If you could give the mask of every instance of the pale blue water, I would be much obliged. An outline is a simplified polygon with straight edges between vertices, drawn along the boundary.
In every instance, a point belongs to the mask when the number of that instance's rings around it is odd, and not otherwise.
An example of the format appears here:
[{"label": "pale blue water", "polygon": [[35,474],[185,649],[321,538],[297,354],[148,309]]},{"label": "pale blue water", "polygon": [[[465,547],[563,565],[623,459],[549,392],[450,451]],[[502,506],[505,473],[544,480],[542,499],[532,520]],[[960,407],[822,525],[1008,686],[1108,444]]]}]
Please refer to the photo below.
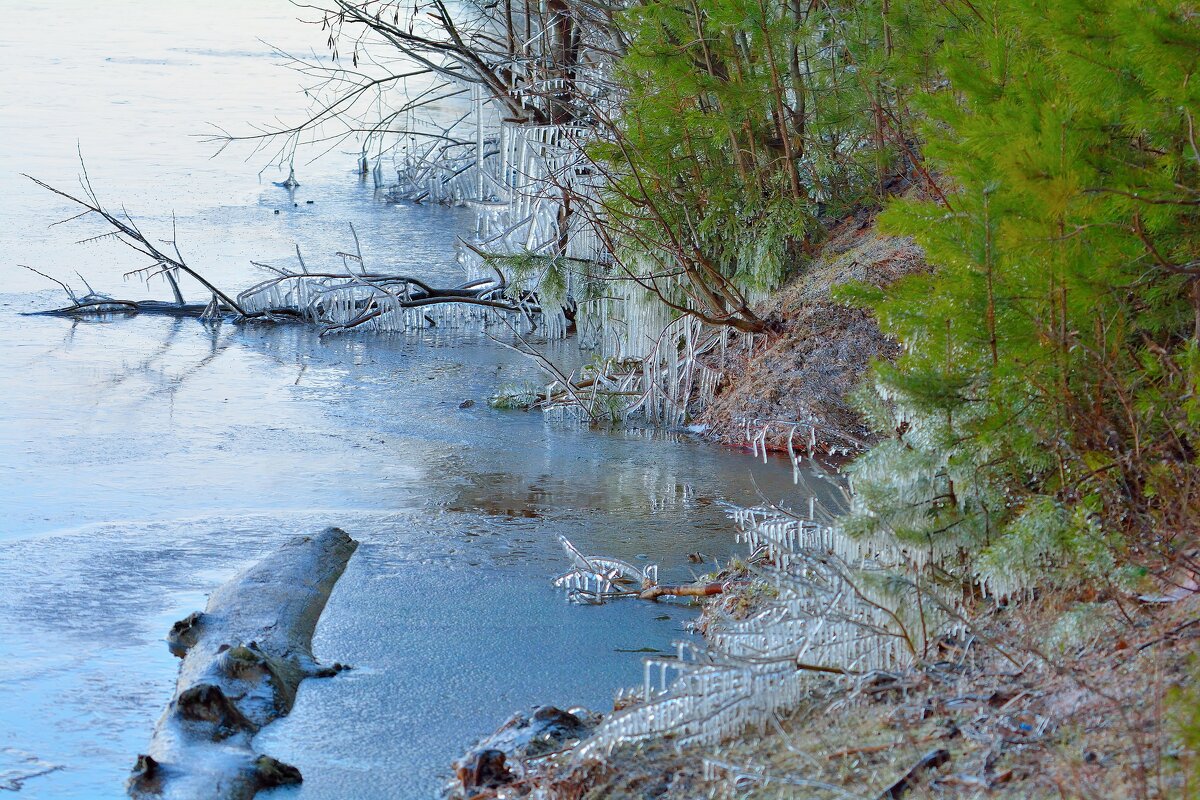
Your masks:
[{"label": "pale blue water", "polygon": [[[173,209],[184,255],[222,285],[237,288],[259,278],[248,260],[287,260],[298,241],[312,265],[349,246],[352,221],[369,259],[447,281],[459,279],[452,244],[472,223],[463,210],[387,205],[356,179],[351,152],[299,168],[295,199],[257,174],[263,162],[208,158],[213,148],[189,137],[213,120],[231,127],[300,108],[296,79],[257,37],[297,50],[321,43],[287,3],[89,3],[73,0],[43,8],[7,7],[0,45],[0,84],[0,404],[0,785],[22,773],[57,768],[25,782],[19,797],[115,798],[172,690],[176,667],[161,640],[172,621],[203,605],[207,591],[290,535],[337,523],[364,542],[335,591],[317,634],[318,656],[358,667],[330,681],[307,681],[292,716],[259,735],[260,749],[300,767],[307,781],[286,795],[302,798],[430,798],[463,748],[523,707],[542,702],[607,708],[616,689],[640,680],[639,647],[667,648],[691,614],[685,607],[629,603],[590,608],[570,607],[548,583],[566,564],[555,540],[563,532],[587,550],[662,562],[665,574],[687,579],[689,551],[720,558],[737,550],[719,500],[747,503],[794,494],[789,469],[683,438],[632,431],[602,433],[548,424],[538,415],[493,411],[484,402],[499,386],[540,379],[532,364],[482,338],[442,331],[326,338],[305,327],[243,327],[154,318],[83,322],[18,314],[60,302],[57,291],[15,265],[23,262],[78,284],[76,268],[97,288],[131,298],[168,295],[119,277],[141,263],[110,243],[72,246],[95,228],[46,225],[70,210],[16,175],[24,171],[71,188],[77,139],[101,197],[126,206],[147,229],[169,236]],[[547,348],[554,357],[574,358],[565,342]]]}]

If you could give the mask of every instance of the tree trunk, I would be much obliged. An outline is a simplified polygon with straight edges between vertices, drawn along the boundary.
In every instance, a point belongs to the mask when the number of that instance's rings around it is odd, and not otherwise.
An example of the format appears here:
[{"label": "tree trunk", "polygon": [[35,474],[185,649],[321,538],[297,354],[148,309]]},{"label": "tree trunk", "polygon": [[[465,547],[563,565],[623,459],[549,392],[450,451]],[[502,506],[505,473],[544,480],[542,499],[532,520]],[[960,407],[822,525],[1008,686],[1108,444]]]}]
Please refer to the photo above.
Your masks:
[{"label": "tree trunk", "polygon": [[333,587],[358,545],[344,531],[331,527],[318,535],[296,537],[255,565],[239,573],[212,594],[206,609],[175,623],[167,637],[170,650],[182,659],[175,695],[154,729],[148,755],[139,756],[128,784],[131,797],[236,800],[253,797],[259,789],[300,782],[300,770],[252,750],[252,738],[262,727],[291,711],[299,684],[304,678],[332,676],[343,666],[321,667],[311,653],[313,633]]}]

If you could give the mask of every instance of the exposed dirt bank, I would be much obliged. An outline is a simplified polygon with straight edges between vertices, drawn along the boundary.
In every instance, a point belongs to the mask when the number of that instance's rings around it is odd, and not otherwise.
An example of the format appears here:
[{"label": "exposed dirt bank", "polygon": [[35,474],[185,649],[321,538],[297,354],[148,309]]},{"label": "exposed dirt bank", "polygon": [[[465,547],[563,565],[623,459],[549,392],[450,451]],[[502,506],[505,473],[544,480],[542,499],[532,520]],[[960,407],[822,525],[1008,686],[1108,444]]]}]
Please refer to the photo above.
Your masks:
[{"label": "exposed dirt bank", "polygon": [[863,213],[837,224],[811,268],[774,294],[758,313],[781,324],[780,330],[756,338],[752,352],[746,348],[730,348],[719,367],[727,374],[715,400],[695,421],[707,427],[707,434],[727,445],[747,446],[747,427],[755,432],[767,427],[766,443],[769,449],[785,450],[794,423],[803,423],[796,444],[807,443],[810,423],[815,430],[818,451],[826,453],[872,439],[847,397],[859,385],[873,358],[894,358],[900,347],[882,333],[869,313],[832,301],[831,287],[856,280],[882,286],[927,267],[922,250],[910,239],[885,236],[875,229],[873,216]]}]

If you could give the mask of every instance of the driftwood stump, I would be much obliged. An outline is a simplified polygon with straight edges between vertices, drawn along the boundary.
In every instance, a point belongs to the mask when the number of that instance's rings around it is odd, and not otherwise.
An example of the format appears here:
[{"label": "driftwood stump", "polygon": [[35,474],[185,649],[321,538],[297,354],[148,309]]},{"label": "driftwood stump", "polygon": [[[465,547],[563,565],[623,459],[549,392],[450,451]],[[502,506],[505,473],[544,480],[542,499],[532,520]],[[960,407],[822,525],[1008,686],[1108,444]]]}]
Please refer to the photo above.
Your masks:
[{"label": "driftwood stump", "polygon": [[174,696],[154,730],[148,754],[139,755],[127,786],[133,797],[249,799],[261,788],[301,782],[299,770],[253,750],[250,743],[258,730],[291,710],[300,681],[308,677],[328,677],[344,668],[338,664],[322,668],[311,652],[313,633],[333,587],[358,545],[344,531],[331,527],[318,535],[296,537],[255,565],[239,573],[212,594],[204,613],[197,612],[174,624],[167,638],[172,652],[183,659]]}]

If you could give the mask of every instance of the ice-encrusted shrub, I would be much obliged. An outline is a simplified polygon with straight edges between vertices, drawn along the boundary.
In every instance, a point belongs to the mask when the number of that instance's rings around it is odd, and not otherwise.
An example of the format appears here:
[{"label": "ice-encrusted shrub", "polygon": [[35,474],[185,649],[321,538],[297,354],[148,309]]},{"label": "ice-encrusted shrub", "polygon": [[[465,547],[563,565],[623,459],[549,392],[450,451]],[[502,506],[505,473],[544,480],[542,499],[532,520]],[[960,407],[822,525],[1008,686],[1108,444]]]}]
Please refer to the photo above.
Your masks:
[{"label": "ice-encrusted shrub", "polygon": [[736,510],[739,536],[753,552],[764,553],[772,566],[764,568],[763,577],[775,590],[759,612],[742,620],[729,619],[709,629],[704,646],[681,642],[675,657],[646,659],[642,703],[612,714],[578,752],[580,757],[602,757],[614,747],[668,733],[678,746],[713,745],[751,725],[764,725],[774,711],[795,706],[814,689],[813,681],[854,680],[873,671],[905,668],[926,657],[939,640],[964,632],[953,592],[935,584],[923,585],[890,568],[872,551],[834,528],[775,510]]}]

